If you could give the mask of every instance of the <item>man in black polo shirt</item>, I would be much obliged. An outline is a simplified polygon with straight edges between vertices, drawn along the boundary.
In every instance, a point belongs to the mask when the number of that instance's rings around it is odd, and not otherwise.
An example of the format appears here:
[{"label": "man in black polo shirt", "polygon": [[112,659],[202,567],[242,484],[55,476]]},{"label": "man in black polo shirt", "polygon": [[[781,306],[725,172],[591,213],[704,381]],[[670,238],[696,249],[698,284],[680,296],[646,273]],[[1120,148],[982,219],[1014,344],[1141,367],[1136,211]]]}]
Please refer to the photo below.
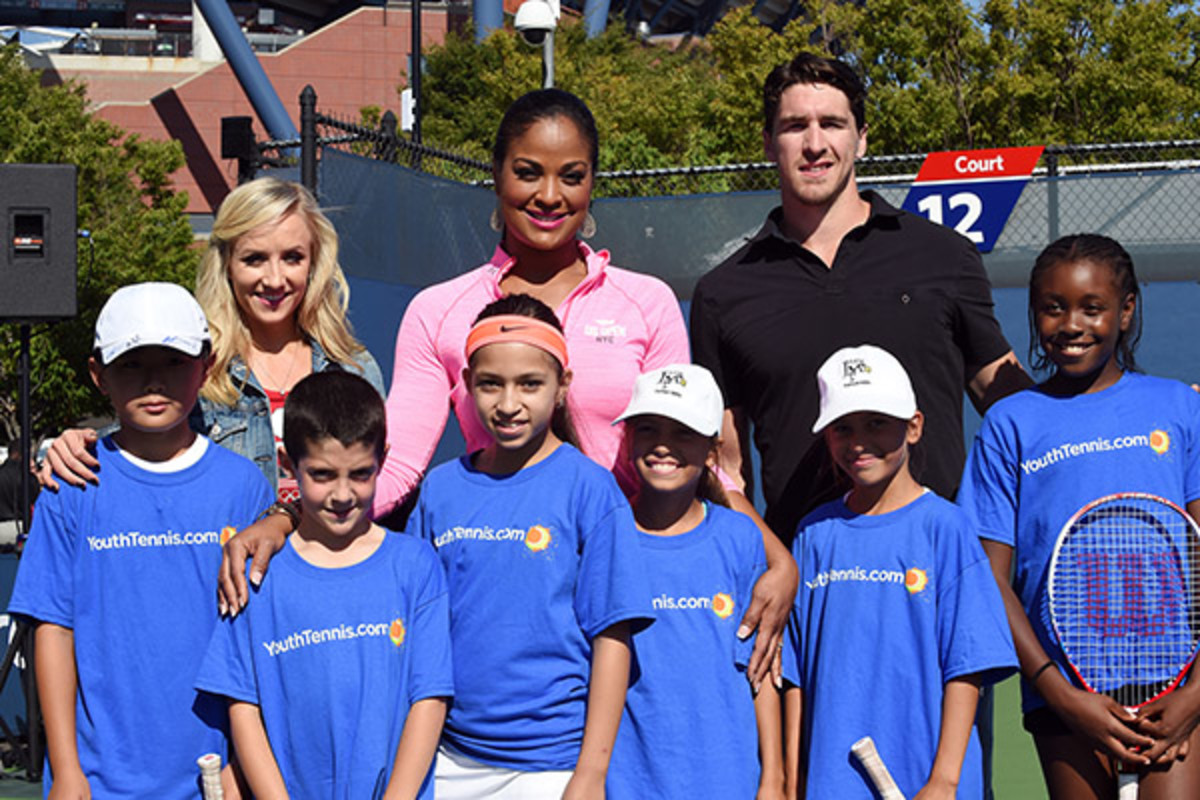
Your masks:
[{"label": "man in black polo shirt", "polygon": [[858,193],[854,162],[866,151],[865,88],[852,69],[839,61],[803,54],[773,71],[764,84],[764,149],[780,170],[781,204],[747,245],[701,279],[692,298],[691,337],[694,359],[715,374],[728,405],[721,457],[726,472],[750,482],[749,423],[761,456],[767,524],[787,543],[804,513],[838,494],[833,468],[821,440],[811,432],[818,408],[817,368],[838,348],[868,343],[884,347],[898,358],[912,377],[926,429],[912,466],[920,481],[949,499],[956,493],[965,457],[961,411],[964,386],[978,410],[1029,383],[993,315],[990,285],[973,243],[947,228],[894,208],[872,192]]}]

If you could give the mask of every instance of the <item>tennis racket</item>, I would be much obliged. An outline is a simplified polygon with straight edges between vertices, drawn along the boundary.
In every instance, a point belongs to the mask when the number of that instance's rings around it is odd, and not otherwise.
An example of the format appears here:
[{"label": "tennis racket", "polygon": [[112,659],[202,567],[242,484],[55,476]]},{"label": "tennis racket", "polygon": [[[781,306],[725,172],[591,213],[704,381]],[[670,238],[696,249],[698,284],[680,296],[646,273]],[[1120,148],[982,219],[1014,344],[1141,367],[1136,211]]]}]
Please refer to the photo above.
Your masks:
[{"label": "tennis racket", "polygon": [[[1131,711],[1166,695],[1180,684],[1194,660],[1200,640],[1200,607],[1196,593],[1200,587],[1200,530],[1184,510],[1167,499],[1144,493],[1119,493],[1097,499],[1077,511],[1062,528],[1053,551],[1047,582],[1051,624],[1068,664],[1083,689],[1110,697]],[[1137,798],[1137,773],[1120,773],[1120,800]]]},{"label": "tennis racket", "polygon": [[881,800],[905,800],[905,797],[898,787],[878,753],[873,739],[868,735],[855,742],[851,747],[851,752],[859,762],[870,779]]},{"label": "tennis racket", "polygon": [[202,790],[204,800],[224,800],[221,778],[222,761],[220,756],[214,753],[210,753],[200,757],[197,762],[201,775]]}]

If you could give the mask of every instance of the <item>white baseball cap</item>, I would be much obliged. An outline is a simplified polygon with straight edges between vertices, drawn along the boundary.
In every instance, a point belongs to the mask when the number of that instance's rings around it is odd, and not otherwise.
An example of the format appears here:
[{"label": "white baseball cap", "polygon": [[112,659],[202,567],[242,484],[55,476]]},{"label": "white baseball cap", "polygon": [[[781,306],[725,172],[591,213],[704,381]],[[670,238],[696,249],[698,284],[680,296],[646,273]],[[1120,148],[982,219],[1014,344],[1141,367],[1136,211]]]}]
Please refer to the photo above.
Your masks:
[{"label": "white baseball cap", "polygon": [[193,357],[200,355],[205,344],[211,342],[207,321],[203,311],[190,292],[178,285],[164,282],[146,282],[122,287],[112,294],[101,310],[95,326],[94,348],[99,352],[101,363],[107,365],[131,349],[147,346],[163,346],[175,349]]},{"label": "white baseball cap", "polygon": [[649,414],[664,416],[674,420],[705,436],[715,436],[721,431],[724,413],[724,402],[719,388],[711,373],[703,367],[691,364],[672,364],[641,375],[636,379],[631,399],[626,409],[612,424],[617,423],[634,416]]},{"label": "white baseball cap", "polygon": [[811,431],[818,433],[834,421],[848,414],[859,412],[875,412],[906,420],[912,418],[918,409],[911,382],[902,365],[892,354],[872,344],[839,349],[820,366],[817,375],[820,394],[820,409],[818,418]]}]

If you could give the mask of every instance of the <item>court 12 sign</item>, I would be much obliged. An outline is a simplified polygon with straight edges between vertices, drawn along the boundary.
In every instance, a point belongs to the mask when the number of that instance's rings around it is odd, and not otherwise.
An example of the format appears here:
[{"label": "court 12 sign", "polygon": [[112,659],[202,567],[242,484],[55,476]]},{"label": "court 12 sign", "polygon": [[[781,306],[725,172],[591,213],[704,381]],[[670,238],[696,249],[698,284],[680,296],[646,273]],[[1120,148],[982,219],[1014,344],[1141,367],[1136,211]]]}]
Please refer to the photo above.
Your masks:
[{"label": "court 12 sign", "polygon": [[924,215],[932,221],[952,228],[972,240],[980,252],[991,252],[1044,149],[1039,146],[939,152],[928,154],[902,206],[904,210]]}]

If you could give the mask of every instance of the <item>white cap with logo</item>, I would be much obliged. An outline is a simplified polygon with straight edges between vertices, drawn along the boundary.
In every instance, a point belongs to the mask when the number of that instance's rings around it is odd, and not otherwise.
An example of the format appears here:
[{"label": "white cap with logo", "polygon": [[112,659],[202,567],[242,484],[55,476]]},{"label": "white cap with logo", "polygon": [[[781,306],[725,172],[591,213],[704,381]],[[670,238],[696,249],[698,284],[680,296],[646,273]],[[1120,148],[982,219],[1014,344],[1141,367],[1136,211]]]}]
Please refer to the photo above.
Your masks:
[{"label": "white cap with logo", "polygon": [[632,397],[626,409],[613,424],[634,416],[649,414],[664,416],[685,425],[703,436],[715,436],[721,431],[724,413],[724,402],[719,388],[711,373],[703,367],[692,364],[672,364],[641,375],[635,381]]},{"label": "white cap with logo", "polygon": [[841,348],[828,358],[818,370],[817,377],[820,393],[820,408],[818,418],[812,429],[813,433],[819,433],[832,422],[848,414],[859,412],[875,412],[906,420],[911,418],[918,410],[914,392],[909,377],[901,364],[892,354],[874,345]]},{"label": "white cap with logo", "polygon": [[122,287],[112,294],[101,310],[95,326],[94,348],[99,351],[101,364],[107,365],[134,348],[149,346],[163,346],[173,348],[195,358],[201,353],[204,345],[211,342],[207,321],[202,308],[189,291],[178,285],[164,282],[146,282]]}]

